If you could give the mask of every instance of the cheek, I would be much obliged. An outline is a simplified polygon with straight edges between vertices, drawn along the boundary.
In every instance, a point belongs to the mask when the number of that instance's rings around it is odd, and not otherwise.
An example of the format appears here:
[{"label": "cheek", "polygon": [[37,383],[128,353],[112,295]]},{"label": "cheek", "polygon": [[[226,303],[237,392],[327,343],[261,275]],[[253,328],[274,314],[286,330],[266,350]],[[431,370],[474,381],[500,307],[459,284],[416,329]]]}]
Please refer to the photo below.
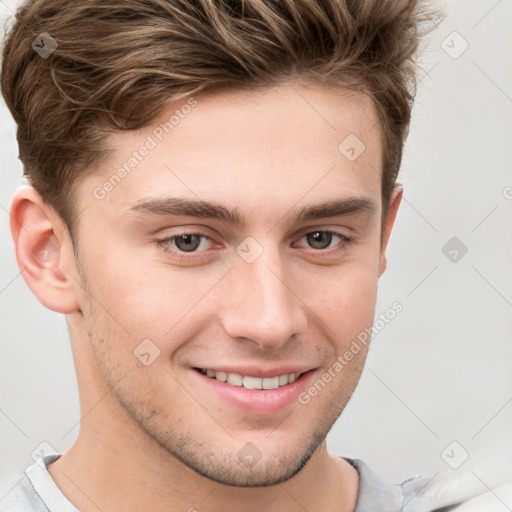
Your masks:
[{"label": "cheek", "polygon": [[147,326],[138,327],[134,325],[123,324],[113,314],[101,306],[98,301],[90,299],[85,302],[83,309],[83,316],[89,336],[89,340],[93,355],[102,377],[109,389],[113,391],[121,403],[131,411],[135,411],[134,404],[139,404],[141,413],[151,416],[155,415],[157,411],[152,411],[150,407],[157,407],[152,397],[166,390],[170,395],[178,397],[181,392],[180,388],[166,370],[166,357],[156,336],[147,335]]},{"label": "cheek", "polygon": [[166,337],[177,325],[181,327],[197,314],[201,300],[222,274],[222,270],[216,269],[195,270],[181,269],[159,262],[151,261],[142,254],[138,254],[132,249],[130,258],[120,255],[116,257],[113,251],[89,256],[88,263],[85,267],[88,293],[99,303],[107,314],[106,322],[116,322],[135,339],[154,338],[158,340]]},{"label": "cheek", "polygon": [[331,269],[321,275],[317,272],[309,275],[305,272],[301,276],[301,296],[308,307],[319,317],[336,333],[357,334],[357,331],[363,329],[372,323],[377,293],[377,273],[362,262],[349,265],[341,266],[336,270]]}]

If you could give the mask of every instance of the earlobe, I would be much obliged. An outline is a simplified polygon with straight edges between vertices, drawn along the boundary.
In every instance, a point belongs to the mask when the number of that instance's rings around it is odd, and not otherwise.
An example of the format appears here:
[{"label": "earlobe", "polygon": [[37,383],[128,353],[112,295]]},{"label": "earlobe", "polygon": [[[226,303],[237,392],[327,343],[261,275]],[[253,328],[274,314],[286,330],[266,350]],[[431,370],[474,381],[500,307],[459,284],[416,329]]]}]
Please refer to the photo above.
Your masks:
[{"label": "earlobe", "polygon": [[381,240],[381,247],[379,260],[378,277],[379,277],[385,272],[387,265],[386,252],[390,236],[403,195],[403,191],[402,187],[396,186],[391,196],[387,214],[384,225]]},{"label": "earlobe", "polygon": [[74,258],[71,240],[63,222],[58,215],[45,204],[35,189],[30,186],[25,186],[16,192],[11,205],[11,230],[15,247],[17,262],[25,281],[33,293],[44,306],[54,311],[66,314],[80,310],[76,294],[76,283],[72,275],[75,271],[75,267],[68,262],[74,262]]}]

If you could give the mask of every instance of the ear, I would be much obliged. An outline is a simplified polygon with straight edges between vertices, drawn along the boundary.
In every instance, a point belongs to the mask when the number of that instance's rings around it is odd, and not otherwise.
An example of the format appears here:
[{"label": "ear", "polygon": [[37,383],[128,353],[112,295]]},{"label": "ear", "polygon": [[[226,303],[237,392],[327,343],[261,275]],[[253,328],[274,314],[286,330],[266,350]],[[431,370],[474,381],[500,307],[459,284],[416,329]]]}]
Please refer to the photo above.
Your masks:
[{"label": "ear", "polygon": [[379,261],[379,267],[378,271],[379,277],[383,274],[386,269],[387,265],[386,252],[389,240],[403,194],[403,188],[396,186],[391,196],[387,214],[384,224],[381,240],[381,247]]},{"label": "ear", "polygon": [[11,205],[11,229],[19,268],[28,286],[41,303],[46,307],[54,311],[65,314],[75,312],[80,310],[76,294],[78,279],[75,264],[75,257],[69,233],[63,221],[42,199],[35,189],[30,186],[24,186],[16,192]]}]

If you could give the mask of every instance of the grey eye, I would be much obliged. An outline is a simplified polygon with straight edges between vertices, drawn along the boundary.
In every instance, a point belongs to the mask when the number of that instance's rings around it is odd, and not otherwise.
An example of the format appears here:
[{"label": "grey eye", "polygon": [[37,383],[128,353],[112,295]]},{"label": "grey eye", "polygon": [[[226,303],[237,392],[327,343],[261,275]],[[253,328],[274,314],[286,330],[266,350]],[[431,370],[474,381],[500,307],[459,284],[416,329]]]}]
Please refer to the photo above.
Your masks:
[{"label": "grey eye", "polygon": [[192,234],[185,234],[175,237],[174,238],[176,247],[182,251],[186,252],[190,252],[196,250],[199,246],[203,237],[204,236]]},{"label": "grey eye", "polygon": [[313,248],[318,249],[324,249],[330,246],[334,234],[326,231],[316,231],[306,235],[307,241]]}]

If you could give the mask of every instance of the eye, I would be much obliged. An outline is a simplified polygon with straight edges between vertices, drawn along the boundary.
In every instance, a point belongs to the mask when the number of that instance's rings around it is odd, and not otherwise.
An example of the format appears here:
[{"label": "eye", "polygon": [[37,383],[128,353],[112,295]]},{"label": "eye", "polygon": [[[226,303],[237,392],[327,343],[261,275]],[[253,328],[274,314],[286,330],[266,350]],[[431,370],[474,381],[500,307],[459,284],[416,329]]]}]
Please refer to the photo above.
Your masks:
[{"label": "eye", "polygon": [[209,237],[201,233],[182,233],[184,234],[177,235],[158,241],[159,245],[163,246],[164,251],[168,252],[174,249],[180,252],[199,252],[208,248],[212,241]]},{"label": "eye", "polygon": [[[214,245],[214,241],[204,233],[196,232],[191,232],[172,236],[161,240],[157,240],[158,245],[162,247],[165,252],[173,252],[178,255],[186,253],[197,253],[204,252]],[[342,248],[344,242],[349,242],[350,239],[341,233],[330,230],[316,230],[303,235],[300,240],[306,239],[306,245],[313,249],[325,252],[332,252]]]},{"label": "eye", "polygon": [[307,233],[301,237],[301,240],[305,238],[307,243],[311,248],[319,250],[323,250],[335,247],[335,246],[330,245],[334,242],[348,242],[349,238],[338,232],[329,230],[320,230]]}]

